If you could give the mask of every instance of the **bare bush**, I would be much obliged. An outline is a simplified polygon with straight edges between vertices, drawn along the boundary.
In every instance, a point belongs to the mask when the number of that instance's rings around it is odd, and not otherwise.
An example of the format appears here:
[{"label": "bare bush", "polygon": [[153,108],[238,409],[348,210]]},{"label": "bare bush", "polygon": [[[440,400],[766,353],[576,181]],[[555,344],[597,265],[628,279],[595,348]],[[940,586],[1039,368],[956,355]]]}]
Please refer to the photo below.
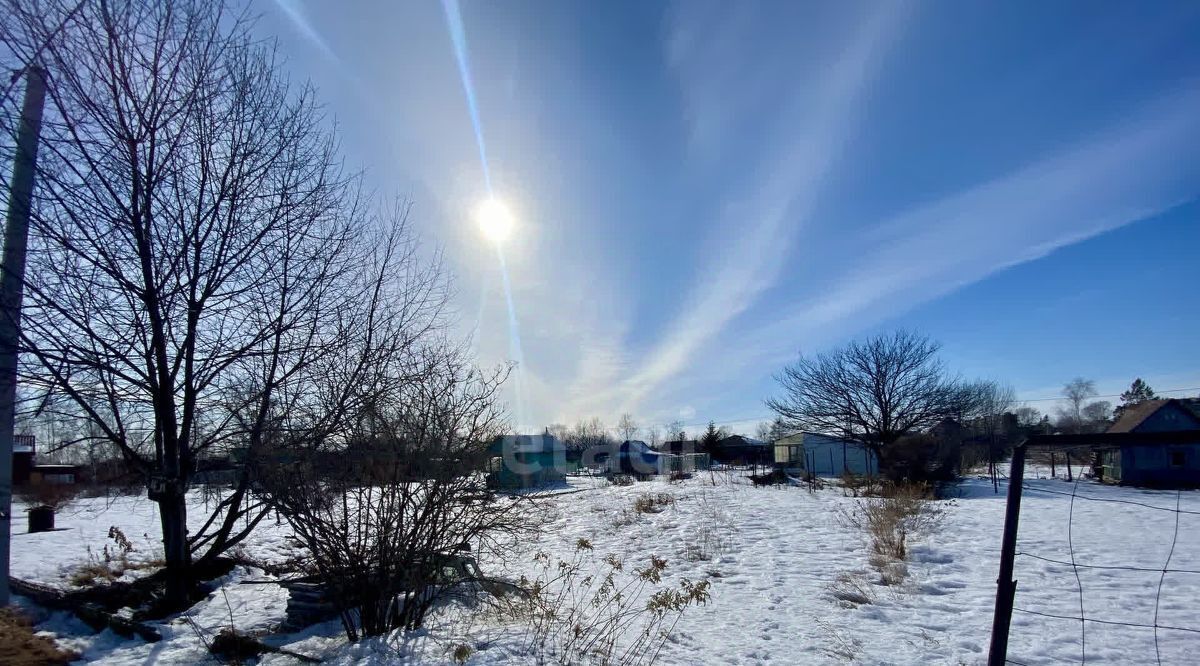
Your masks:
[{"label": "bare bush", "polygon": [[945,513],[929,501],[929,488],[923,485],[888,485],[882,496],[865,498],[859,501],[856,508],[841,513],[844,524],[862,530],[868,536],[871,552],[870,563],[881,575],[885,584],[892,585],[902,581],[907,572],[905,568],[895,567],[891,563],[906,561],[910,540],[924,537],[936,530]]},{"label": "bare bush", "polygon": [[691,535],[691,540],[684,548],[684,557],[689,561],[708,561],[728,550],[732,542],[732,534],[736,529],[734,523],[723,509],[709,498],[707,494],[700,494],[698,510],[701,515],[697,531]]},{"label": "bare bush", "polygon": [[73,585],[83,587],[112,582],[123,577],[125,572],[159,568],[163,563],[162,558],[154,558],[131,560],[130,556],[136,549],[118,526],[110,526],[107,537],[114,543],[104,545],[99,553],[94,552],[89,545],[87,549],[87,561],[71,572],[68,578]]},{"label": "bare bush", "polygon": [[877,478],[845,472],[840,479],[840,484],[843,490],[843,495],[853,497],[863,496],[877,493],[880,482]]},{"label": "bare bush", "polygon": [[521,585],[530,594],[510,609],[530,626],[524,647],[527,654],[539,663],[610,665],[615,664],[652,663],[687,608],[707,602],[710,598],[709,583],[683,579],[676,585],[664,584],[663,579],[667,561],[652,555],[644,568],[632,567],[614,555],[597,558],[589,541],[580,539],[570,560],[556,560],[543,553],[536,554],[535,559],[543,569],[535,578],[522,578]]},{"label": "bare bush", "polygon": [[39,483],[32,485],[27,485],[17,489],[16,496],[24,503],[30,507],[47,507],[59,511],[71,505],[77,498],[79,494],[78,486],[62,484]]},{"label": "bare bush", "polygon": [[634,510],[638,513],[660,513],[666,508],[674,506],[675,502],[674,496],[668,493],[643,493],[636,498],[634,502]]},{"label": "bare bush", "polygon": [[490,454],[490,443],[503,427],[495,399],[506,371],[483,375],[469,366],[456,351],[439,350],[428,354],[387,404],[379,404],[363,415],[358,428],[346,442],[283,451],[279,462],[261,471],[262,483],[311,555],[309,569],[325,586],[350,640],[398,629],[418,629],[431,608],[464,581],[485,581],[467,552],[508,550],[531,527],[533,498],[498,499],[487,487],[482,470]]},{"label": "bare bush", "polygon": [[833,583],[828,586],[830,593],[846,607],[854,607],[873,604],[875,600],[875,593],[872,585],[861,572],[856,573],[843,573],[838,575]]}]

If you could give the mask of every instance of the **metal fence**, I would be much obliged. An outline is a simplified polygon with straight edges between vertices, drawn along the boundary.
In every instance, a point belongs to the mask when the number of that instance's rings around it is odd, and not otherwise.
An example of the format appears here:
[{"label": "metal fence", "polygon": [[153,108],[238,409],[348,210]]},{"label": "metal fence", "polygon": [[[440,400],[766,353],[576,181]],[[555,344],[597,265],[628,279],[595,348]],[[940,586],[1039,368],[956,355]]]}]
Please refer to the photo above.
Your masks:
[{"label": "metal fence", "polygon": [[[1200,431],[1182,431],[1161,433],[1131,433],[1092,435],[1042,436],[1032,437],[1015,448],[1011,466],[992,637],[988,662],[989,666],[1017,665],[1032,666],[1008,655],[1011,621],[1014,613],[1078,623],[1080,644],[1079,664],[1087,664],[1087,642],[1089,625],[1132,627],[1152,631],[1154,640],[1153,663],[1147,655],[1146,663],[1163,664],[1159,634],[1170,632],[1200,634],[1200,626],[1183,626],[1161,623],[1159,614],[1164,586],[1169,576],[1200,576],[1200,570],[1172,567],[1171,562],[1175,558],[1182,514],[1200,515],[1200,511],[1181,508],[1182,491],[1176,490],[1174,507],[1166,507],[1118,497],[1104,497],[1079,492],[1080,478],[1075,476],[1070,491],[1031,486],[1024,479],[1026,453],[1030,448],[1069,449],[1084,446],[1159,446],[1165,444],[1200,444]],[[1091,502],[1125,504],[1173,514],[1173,531],[1167,556],[1160,565],[1152,566],[1147,562],[1115,565],[1094,565],[1077,562],[1074,540],[1076,502]],[[1104,619],[1089,617],[1084,603],[1085,593],[1080,570],[1114,570],[1159,574],[1155,594],[1153,615],[1144,621]],[[1064,495],[1070,498],[1067,523],[1067,551],[1060,559],[1018,549],[1017,534],[1023,492]],[[1018,558],[1038,560],[1072,568],[1073,580],[1069,584],[1079,601],[1078,614],[1055,613],[1021,606],[1016,602],[1017,582],[1013,576]]]}]

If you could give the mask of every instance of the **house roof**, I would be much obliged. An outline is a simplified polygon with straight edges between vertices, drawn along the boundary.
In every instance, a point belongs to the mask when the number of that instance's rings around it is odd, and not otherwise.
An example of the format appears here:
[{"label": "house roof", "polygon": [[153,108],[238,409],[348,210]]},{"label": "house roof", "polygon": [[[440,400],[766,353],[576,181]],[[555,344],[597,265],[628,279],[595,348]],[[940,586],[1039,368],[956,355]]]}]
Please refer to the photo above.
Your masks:
[{"label": "house roof", "polygon": [[1196,421],[1200,422],[1200,418],[1177,399],[1152,399],[1125,408],[1120,418],[1108,428],[1107,433],[1129,433],[1134,431],[1153,415],[1170,405],[1174,409],[1178,409],[1192,417]]},{"label": "house roof", "polygon": [[1197,419],[1200,419],[1200,397],[1196,397],[1192,398],[1183,398],[1177,399],[1180,404],[1195,415]]},{"label": "house roof", "polygon": [[718,441],[718,445],[725,447],[737,447],[741,446],[748,447],[764,447],[768,445],[768,442],[740,435],[731,435]]}]

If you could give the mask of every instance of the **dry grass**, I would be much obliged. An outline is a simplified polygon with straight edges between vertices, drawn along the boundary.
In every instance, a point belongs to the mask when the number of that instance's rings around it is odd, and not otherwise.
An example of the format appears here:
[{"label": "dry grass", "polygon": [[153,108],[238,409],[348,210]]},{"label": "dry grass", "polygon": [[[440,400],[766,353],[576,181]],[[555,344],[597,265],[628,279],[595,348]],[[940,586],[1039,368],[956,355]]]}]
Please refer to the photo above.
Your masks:
[{"label": "dry grass", "polygon": [[464,643],[461,643],[455,646],[451,654],[451,657],[456,664],[465,664],[474,652],[471,646]]},{"label": "dry grass", "polygon": [[102,583],[107,584],[123,577],[126,572],[140,570],[161,568],[165,562],[160,558],[130,561],[129,555],[135,548],[120,529],[114,526],[109,529],[108,537],[114,542],[112,546],[106,544],[98,555],[89,547],[87,548],[88,560],[69,575],[69,580],[74,586],[87,587]]},{"label": "dry grass", "polygon": [[61,650],[52,639],[37,635],[27,618],[10,609],[0,609],[0,663],[10,666],[32,666],[66,664],[79,657],[77,655]]},{"label": "dry grass", "polygon": [[79,587],[86,587],[102,583],[106,584],[111,583],[123,577],[127,572],[162,568],[166,562],[160,558],[145,560],[132,561],[122,558],[112,562],[97,561],[93,560],[82,565],[70,574],[68,578],[72,585]]},{"label": "dry grass", "polygon": [[943,518],[944,512],[929,501],[930,494],[929,487],[922,485],[893,485],[885,487],[883,496],[863,498],[854,510],[842,512],[842,519],[848,525],[864,531],[868,538],[871,550],[870,563],[881,575],[881,582],[886,585],[896,585],[902,582],[907,575],[907,567],[902,564],[907,559],[909,540],[923,537],[935,531]]},{"label": "dry grass", "polygon": [[636,498],[634,502],[634,510],[638,513],[660,513],[666,508],[674,505],[675,501],[674,496],[668,493],[643,493]]},{"label": "dry grass", "polygon": [[732,535],[736,530],[736,526],[719,504],[710,500],[708,494],[701,494],[698,499],[698,510],[702,517],[699,528],[694,535],[694,539],[685,546],[683,554],[686,560],[693,562],[712,560],[715,556],[725,552],[731,547]]},{"label": "dry grass", "polygon": [[557,559],[538,552],[533,560],[541,566],[541,573],[533,578],[522,577],[519,586],[527,593],[513,599],[506,614],[530,625],[521,650],[531,663],[548,664],[653,664],[663,645],[669,640],[681,616],[690,607],[708,603],[710,582],[691,583],[686,577],[676,584],[664,582],[667,560],[652,555],[643,567],[612,554],[599,557],[588,540],[581,538],[571,559]]},{"label": "dry grass", "polygon": [[862,573],[843,573],[838,575],[834,583],[830,584],[828,588],[833,597],[837,599],[843,606],[852,608],[862,605],[874,604],[875,598],[875,593],[872,585]]}]

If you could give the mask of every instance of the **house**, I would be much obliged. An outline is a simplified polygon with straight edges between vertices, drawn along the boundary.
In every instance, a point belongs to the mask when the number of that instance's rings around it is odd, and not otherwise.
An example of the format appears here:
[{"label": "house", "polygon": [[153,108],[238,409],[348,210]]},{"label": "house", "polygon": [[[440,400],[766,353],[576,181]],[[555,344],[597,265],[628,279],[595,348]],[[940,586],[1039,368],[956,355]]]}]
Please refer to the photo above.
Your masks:
[{"label": "house", "polygon": [[546,433],[539,435],[510,435],[497,437],[492,444],[489,451],[492,456],[488,464],[488,486],[510,489],[528,488],[565,482],[567,464],[565,444],[552,435]]},{"label": "house", "polygon": [[1196,431],[1195,443],[1149,445],[1123,445],[1106,448],[1100,451],[1099,477],[1104,481],[1126,485],[1162,487],[1200,487],[1200,417],[1183,402],[1176,399],[1145,400],[1125,409],[1120,418],[1108,429],[1108,433],[1147,433],[1185,431]]},{"label": "house", "polygon": [[874,453],[862,443],[844,438],[809,432],[801,432],[775,440],[774,446],[774,464],[779,469],[800,471],[814,476],[835,477],[848,473],[865,476],[876,476],[879,471],[878,460]]},{"label": "house", "polygon": [[78,465],[38,463],[36,459],[36,440],[34,435],[25,434],[13,436],[12,481],[14,486],[59,485],[74,485],[83,481],[82,467]]},{"label": "house", "polygon": [[35,464],[29,472],[29,485],[74,485],[80,482],[81,467],[77,465],[63,464]]},{"label": "house", "polygon": [[713,461],[725,464],[738,465],[769,464],[771,460],[771,448],[768,442],[740,435],[733,435],[717,441],[710,453]]}]

